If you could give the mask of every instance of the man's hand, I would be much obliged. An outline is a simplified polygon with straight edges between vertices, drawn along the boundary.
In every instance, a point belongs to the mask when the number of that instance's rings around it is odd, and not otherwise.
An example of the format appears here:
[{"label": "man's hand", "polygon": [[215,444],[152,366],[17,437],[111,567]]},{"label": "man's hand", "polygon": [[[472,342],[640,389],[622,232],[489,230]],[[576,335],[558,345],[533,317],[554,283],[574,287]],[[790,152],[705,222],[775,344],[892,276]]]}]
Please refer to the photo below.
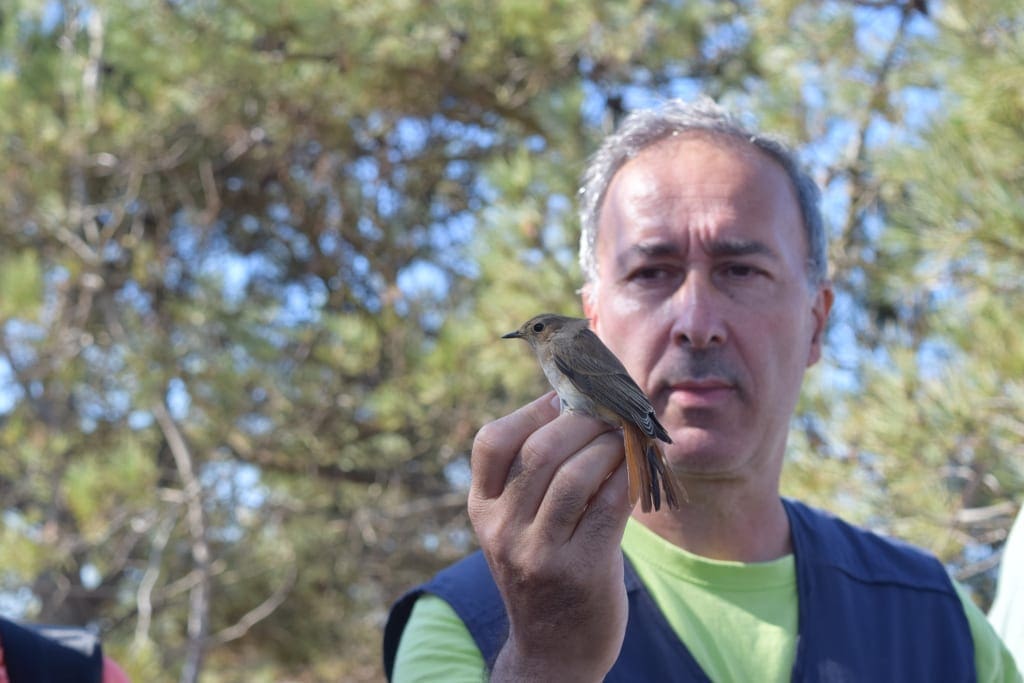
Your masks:
[{"label": "man's hand", "polygon": [[476,436],[472,454],[472,484],[469,496],[469,515],[506,606],[511,630],[492,672],[492,680],[535,679],[567,681],[602,679],[617,658],[625,632],[627,609],[620,544],[629,512],[622,437],[610,426],[593,418],[558,414],[558,399],[550,393],[515,412],[484,426]]}]

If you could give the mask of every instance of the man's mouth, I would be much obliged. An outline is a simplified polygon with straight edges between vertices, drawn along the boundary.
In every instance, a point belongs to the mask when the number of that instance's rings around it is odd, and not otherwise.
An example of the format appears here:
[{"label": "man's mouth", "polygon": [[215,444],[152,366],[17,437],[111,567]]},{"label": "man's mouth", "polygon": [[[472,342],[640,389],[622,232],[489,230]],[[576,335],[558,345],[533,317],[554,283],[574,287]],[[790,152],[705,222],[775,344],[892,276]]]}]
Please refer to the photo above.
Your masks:
[{"label": "man's mouth", "polygon": [[696,379],[688,379],[672,382],[668,388],[669,402],[686,407],[713,407],[719,405],[729,399],[736,390],[735,383],[719,377],[707,377]]}]

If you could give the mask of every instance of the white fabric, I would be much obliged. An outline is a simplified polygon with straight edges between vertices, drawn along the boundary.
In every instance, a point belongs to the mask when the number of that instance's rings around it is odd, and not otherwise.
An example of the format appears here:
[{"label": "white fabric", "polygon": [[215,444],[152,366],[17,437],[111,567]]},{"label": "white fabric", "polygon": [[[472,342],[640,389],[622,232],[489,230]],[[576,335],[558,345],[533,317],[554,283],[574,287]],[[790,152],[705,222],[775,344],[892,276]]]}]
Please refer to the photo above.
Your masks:
[{"label": "white fabric", "polygon": [[1013,655],[1020,671],[1024,673],[1024,507],[1018,515],[1005,544],[1001,564],[996,596],[988,616],[991,623]]}]

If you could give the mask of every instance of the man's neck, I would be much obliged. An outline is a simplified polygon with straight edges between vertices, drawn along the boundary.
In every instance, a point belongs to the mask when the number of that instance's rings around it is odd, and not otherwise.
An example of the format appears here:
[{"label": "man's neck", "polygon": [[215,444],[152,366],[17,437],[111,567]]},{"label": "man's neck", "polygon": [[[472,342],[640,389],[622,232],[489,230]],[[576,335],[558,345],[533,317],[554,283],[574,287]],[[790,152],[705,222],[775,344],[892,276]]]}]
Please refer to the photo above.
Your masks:
[{"label": "man's neck", "polygon": [[687,486],[687,495],[679,510],[668,510],[664,508],[658,512],[643,513],[637,508],[632,514],[639,522],[666,540],[694,554],[713,559],[747,562],[762,562],[776,559],[792,552],[792,547],[788,517],[776,489],[761,494],[736,488],[735,483],[701,481],[697,486]]}]

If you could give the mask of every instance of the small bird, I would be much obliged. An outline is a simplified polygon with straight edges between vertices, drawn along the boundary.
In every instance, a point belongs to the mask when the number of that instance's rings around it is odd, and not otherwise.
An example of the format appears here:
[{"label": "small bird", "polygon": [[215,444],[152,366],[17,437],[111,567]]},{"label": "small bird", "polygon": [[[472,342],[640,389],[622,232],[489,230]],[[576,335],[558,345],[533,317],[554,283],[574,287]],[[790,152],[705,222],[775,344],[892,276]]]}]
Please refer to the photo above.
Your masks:
[{"label": "small bird", "polygon": [[678,510],[682,488],[671,469],[657,440],[673,443],[659,420],[649,399],[630,376],[620,361],[589,328],[587,320],[552,314],[542,314],[529,319],[516,331],[503,335],[504,339],[525,339],[534,351],[546,377],[559,396],[562,412],[573,412],[595,417],[622,429],[627,467],[629,500],[633,506],[639,498],[643,512],[660,509],[662,488],[668,506]]}]

